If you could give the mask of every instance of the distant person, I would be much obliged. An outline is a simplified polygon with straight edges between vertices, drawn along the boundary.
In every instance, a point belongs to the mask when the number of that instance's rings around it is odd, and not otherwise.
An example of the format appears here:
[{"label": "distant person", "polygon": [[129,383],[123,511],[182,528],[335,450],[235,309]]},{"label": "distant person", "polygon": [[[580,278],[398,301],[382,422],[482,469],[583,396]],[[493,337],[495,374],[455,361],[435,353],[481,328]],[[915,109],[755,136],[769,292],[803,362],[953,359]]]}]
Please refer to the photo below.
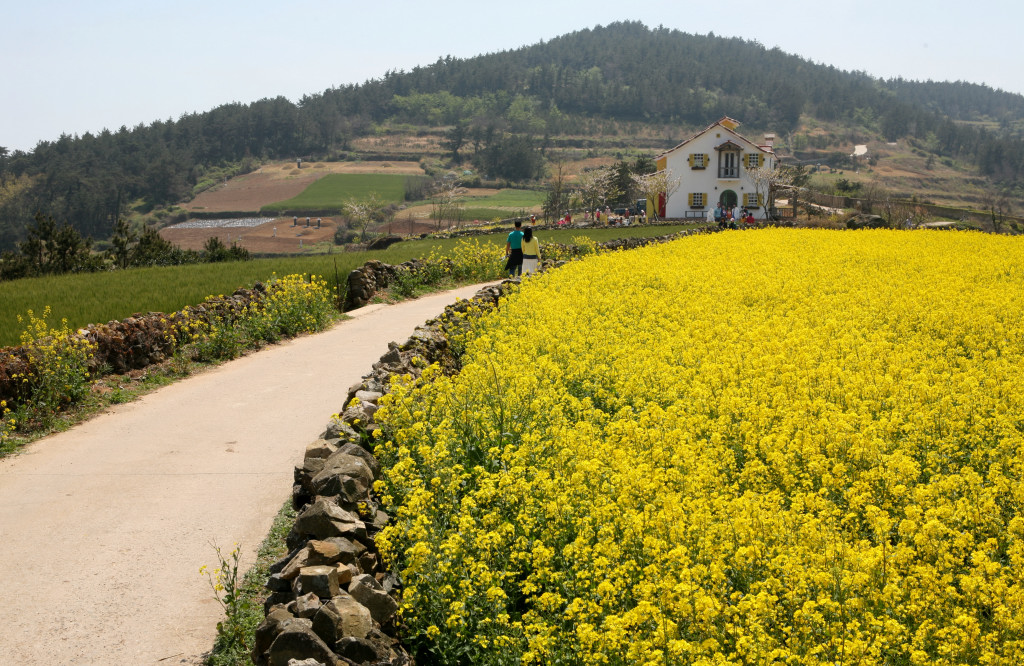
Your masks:
[{"label": "distant person", "polygon": [[521,230],[522,224],[521,220],[516,220],[514,224],[514,229],[508,236],[505,250],[507,259],[505,269],[509,274],[510,277],[521,274],[522,270],[523,259],[522,242],[524,235],[523,231]]},{"label": "distant person", "polygon": [[522,274],[530,274],[536,272],[540,258],[539,240],[534,236],[532,227],[528,227],[523,231],[522,248],[523,257],[522,264]]},{"label": "distant person", "polygon": [[293,227],[297,226],[297,216],[293,216]]},{"label": "distant person", "polygon": [[724,218],[724,213],[723,208],[720,202],[716,206],[714,210],[714,219],[716,223],[720,226],[722,225]]}]

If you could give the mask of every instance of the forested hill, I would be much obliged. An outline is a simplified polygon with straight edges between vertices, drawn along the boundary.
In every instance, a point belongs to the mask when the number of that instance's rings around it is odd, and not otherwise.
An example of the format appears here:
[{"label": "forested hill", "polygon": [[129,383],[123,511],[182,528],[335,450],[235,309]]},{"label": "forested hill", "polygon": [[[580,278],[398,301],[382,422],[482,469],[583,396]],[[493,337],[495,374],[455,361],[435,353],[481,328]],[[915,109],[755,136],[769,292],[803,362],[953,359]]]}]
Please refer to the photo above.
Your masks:
[{"label": "forested hill", "polygon": [[626,120],[679,126],[678,137],[727,115],[741,120],[750,131],[767,129],[783,135],[800,123],[801,116],[849,123],[890,140],[912,135],[937,154],[977,165],[981,175],[1018,187],[1024,175],[1024,97],[973,84],[877,80],[863,73],[846,72],[738,38],[696,35],[629,22],[583,30],[527,47],[465,59],[444,58],[408,72],[389,72],[382,78],[306,96],[296,104],[280,97],[247,104],[228,104],[206,112],[141,126],[40,142],[32,153],[0,151],[0,249],[14,246],[37,211],[73,225],[83,234],[105,239],[127,207],[161,206],[187,198],[215,173],[245,168],[244,161],[297,157],[332,158],[348,148],[349,141],[391,121],[447,129],[451,149],[472,144],[477,165],[489,173],[517,181],[538,177],[543,171],[542,148],[547,137],[586,132],[595,119]]}]

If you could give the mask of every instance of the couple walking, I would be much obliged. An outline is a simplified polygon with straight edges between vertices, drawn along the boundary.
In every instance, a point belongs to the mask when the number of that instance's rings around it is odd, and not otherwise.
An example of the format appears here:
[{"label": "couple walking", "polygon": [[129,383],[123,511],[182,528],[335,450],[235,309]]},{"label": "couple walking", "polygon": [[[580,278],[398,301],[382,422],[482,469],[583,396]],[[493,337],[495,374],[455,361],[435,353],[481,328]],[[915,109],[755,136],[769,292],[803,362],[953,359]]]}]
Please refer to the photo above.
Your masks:
[{"label": "couple walking", "polygon": [[536,273],[540,256],[539,247],[539,242],[533,234],[533,229],[529,226],[523,231],[521,221],[517,220],[515,224],[515,228],[508,236],[505,250],[507,259],[505,269],[511,277],[520,274]]}]

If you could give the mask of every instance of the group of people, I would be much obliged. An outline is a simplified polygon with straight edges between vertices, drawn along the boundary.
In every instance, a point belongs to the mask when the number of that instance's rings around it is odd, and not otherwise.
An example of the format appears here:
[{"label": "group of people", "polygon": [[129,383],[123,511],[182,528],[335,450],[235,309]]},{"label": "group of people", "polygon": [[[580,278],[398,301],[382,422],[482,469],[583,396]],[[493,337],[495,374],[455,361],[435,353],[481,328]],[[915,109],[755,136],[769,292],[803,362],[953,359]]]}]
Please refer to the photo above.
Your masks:
[{"label": "group of people", "polygon": [[752,212],[745,208],[741,210],[737,206],[729,207],[724,207],[720,201],[714,209],[708,209],[707,222],[710,223],[714,222],[721,228],[729,227],[733,228],[737,228],[739,223],[744,223],[748,225],[752,225],[756,223],[755,219]]},{"label": "group of people", "polygon": [[505,268],[510,277],[537,272],[540,257],[540,248],[538,239],[533,233],[532,225],[522,229],[522,221],[516,220],[514,224],[514,230],[509,233],[506,244],[505,253],[507,258]]}]

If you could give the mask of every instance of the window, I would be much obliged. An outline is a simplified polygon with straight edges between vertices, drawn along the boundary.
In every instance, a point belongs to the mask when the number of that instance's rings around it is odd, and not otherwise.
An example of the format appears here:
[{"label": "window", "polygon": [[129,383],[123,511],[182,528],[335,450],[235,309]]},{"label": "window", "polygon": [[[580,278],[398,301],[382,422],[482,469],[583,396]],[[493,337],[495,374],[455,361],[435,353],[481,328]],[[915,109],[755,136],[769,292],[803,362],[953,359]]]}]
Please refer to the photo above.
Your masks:
[{"label": "window", "polygon": [[743,206],[747,208],[756,208],[761,206],[763,202],[762,194],[752,193],[744,193],[743,200]]},{"label": "window", "polygon": [[739,178],[739,153],[728,151],[722,151],[720,155],[719,178]]},{"label": "window", "polygon": [[763,162],[763,154],[759,153],[749,153],[745,155],[745,164],[746,168],[751,169],[756,168],[762,166]]},{"label": "window", "polygon": [[689,154],[689,164],[692,169],[702,169],[706,168],[707,162],[707,154]]},{"label": "window", "polygon": [[706,194],[702,193],[690,193],[688,197],[689,199],[689,204],[691,208],[701,208],[705,207]]}]

